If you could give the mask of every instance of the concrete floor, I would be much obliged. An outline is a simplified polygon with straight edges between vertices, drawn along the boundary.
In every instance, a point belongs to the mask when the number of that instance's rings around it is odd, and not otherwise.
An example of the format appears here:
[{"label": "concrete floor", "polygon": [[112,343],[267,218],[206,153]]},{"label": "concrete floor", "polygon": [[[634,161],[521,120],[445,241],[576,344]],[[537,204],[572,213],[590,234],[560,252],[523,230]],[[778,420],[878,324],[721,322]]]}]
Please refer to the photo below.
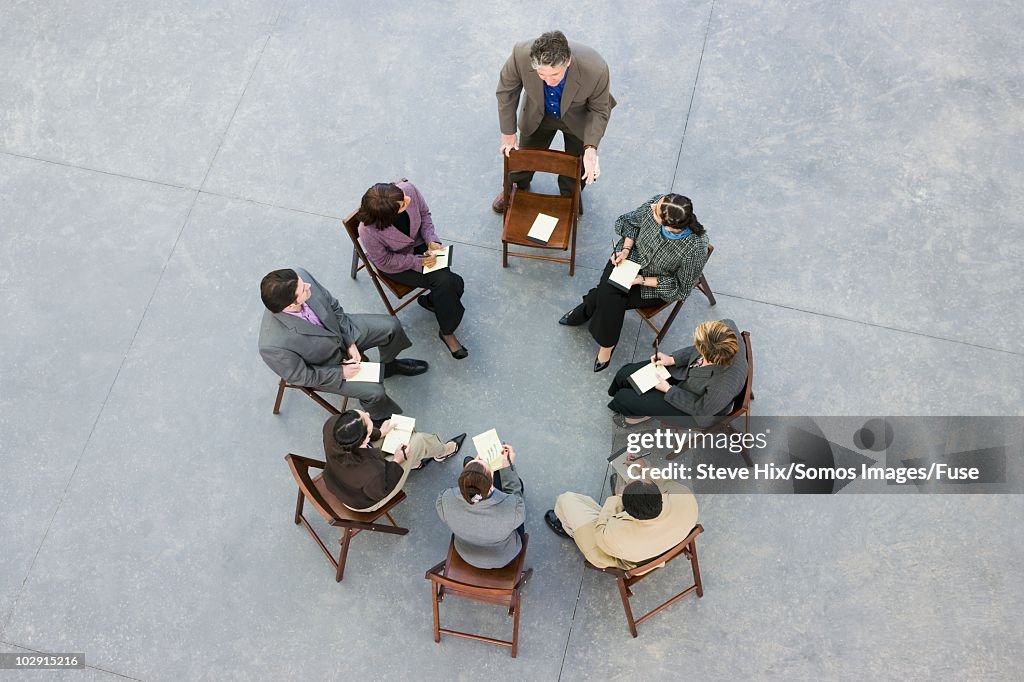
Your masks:
[{"label": "concrete floor", "polygon": [[[1018,679],[1023,635],[1021,496],[844,495],[821,497],[710,495],[701,498],[703,598],[680,602],[629,637],[614,586],[605,576],[584,573],[576,548],[547,531],[541,516],[564,489],[600,494],[612,429],[603,393],[610,375],[590,372],[595,347],[585,332],[554,323],[599,276],[614,218],[658,191],[690,195],[717,249],[706,272],[720,303],[693,296],[665,345],[682,347],[699,321],[730,316],[753,334],[757,363],[755,412],[766,415],[1022,415],[1024,375],[1024,222],[1021,3],[850,3],[737,1],[601,3],[571,10],[548,3],[367,3],[260,0],[218,3],[3,3],[0,7],[0,481],[0,642],[4,651],[84,651],[89,670],[53,674],[55,679],[603,679]],[[339,222],[371,183],[405,176],[420,185],[443,238],[460,244],[458,270],[467,279],[466,362],[446,356],[432,319],[416,305],[400,315],[430,373],[389,382],[389,389],[423,428],[446,435],[495,427],[518,449],[528,492],[531,580],[525,592],[520,655],[454,638],[433,643],[425,569],[444,557],[448,535],[432,511],[435,494],[453,483],[458,464],[435,465],[414,476],[396,518],[413,529],[406,538],[359,536],[341,586],[306,533],[290,523],[295,489],[282,457],[289,451],[320,457],[321,409],[300,395],[288,395],[281,416],[270,414],[276,379],[257,356],[258,281],[271,268],[304,265],[356,313],[384,310],[367,278],[348,279],[350,247]],[[500,269],[499,219],[488,208],[501,179],[493,85],[512,44],[554,27],[599,50],[611,66],[616,108],[601,148],[602,181],[587,192],[576,277],[560,266],[519,260]],[[446,602],[446,619],[499,634],[509,625],[501,611]],[[613,365],[645,356],[652,335],[630,316]],[[637,589],[641,605],[669,592],[683,572],[654,577]]]}]

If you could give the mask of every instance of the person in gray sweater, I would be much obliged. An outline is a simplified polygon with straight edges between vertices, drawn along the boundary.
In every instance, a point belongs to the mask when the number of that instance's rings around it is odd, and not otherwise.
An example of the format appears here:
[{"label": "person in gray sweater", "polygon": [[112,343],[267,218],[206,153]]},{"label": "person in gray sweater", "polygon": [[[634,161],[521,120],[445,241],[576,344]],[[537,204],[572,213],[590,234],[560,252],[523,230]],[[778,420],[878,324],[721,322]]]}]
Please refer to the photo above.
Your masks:
[{"label": "person in gray sweater", "polygon": [[503,567],[517,557],[522,548],[522,537],[524,532],[525,508],[522,483],[514,467],[516,452],[506,444],[502,450],[502,468],[494,472],[483,459],[466,459],[459,479],[459,485],[441,492],[436,501],[436,508],[439,516],[452,530],[456,550],[466,562],[476,567],[486,569]]}]

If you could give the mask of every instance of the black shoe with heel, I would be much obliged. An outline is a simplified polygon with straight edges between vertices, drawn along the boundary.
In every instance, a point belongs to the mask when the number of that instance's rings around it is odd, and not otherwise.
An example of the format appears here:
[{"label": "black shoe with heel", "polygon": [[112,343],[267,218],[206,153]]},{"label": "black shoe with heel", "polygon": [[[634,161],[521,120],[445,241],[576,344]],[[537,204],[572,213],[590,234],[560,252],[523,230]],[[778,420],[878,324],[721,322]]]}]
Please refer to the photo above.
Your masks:
[{"label": "black shoe with heel", "polygon": [[562,316],[559,321],[559,325],[570,326],[578,326],[584,324],[587,320],[585,312],[585,305],[582,303]]},{"label": "black shoe with heel", "polygon": [[462,344],[458,350],[452,351],[443,337],[443,335],[439,329],[438,336],[440,340],[441,340],[445,347],[451,354],[453,358],[460,360],[468,357],[468,349]]}]

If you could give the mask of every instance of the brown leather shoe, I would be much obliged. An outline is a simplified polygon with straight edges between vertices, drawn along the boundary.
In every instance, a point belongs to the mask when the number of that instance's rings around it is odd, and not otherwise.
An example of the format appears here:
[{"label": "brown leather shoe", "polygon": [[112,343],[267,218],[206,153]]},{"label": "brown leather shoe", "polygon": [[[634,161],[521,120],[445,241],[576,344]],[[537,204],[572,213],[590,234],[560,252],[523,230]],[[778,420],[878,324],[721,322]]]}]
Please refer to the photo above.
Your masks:
[{"label": "brown leather shoe", "polygon": [[499,214],[503,214],[505,210],[505,200],[504,193],[502,190],[497,196],[492,203],[492,210]]}]

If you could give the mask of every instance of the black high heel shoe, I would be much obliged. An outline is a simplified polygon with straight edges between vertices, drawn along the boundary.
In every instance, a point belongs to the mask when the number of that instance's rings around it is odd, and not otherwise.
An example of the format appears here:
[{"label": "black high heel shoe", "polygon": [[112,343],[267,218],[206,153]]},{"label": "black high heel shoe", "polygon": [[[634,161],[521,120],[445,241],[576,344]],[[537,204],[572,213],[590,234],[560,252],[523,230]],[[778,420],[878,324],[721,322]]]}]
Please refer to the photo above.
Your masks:
[{"label": "black high heel shoe", "polygon": [[603,362],[595,358],[594,367],[593,371],[596,373],[605,370],[610,364],[611,358],[614,353],[614,347],[613,347],[610,355],[608,360]]},{"label": "black high heel shoe", "polygon": [[469,356],[468,349],[462,344],[458,350],[452,351],[445,340],[444,341],[443,335],[439,329],[438,336],[439,338],[451,354],[453,358],[461,360]]}]

